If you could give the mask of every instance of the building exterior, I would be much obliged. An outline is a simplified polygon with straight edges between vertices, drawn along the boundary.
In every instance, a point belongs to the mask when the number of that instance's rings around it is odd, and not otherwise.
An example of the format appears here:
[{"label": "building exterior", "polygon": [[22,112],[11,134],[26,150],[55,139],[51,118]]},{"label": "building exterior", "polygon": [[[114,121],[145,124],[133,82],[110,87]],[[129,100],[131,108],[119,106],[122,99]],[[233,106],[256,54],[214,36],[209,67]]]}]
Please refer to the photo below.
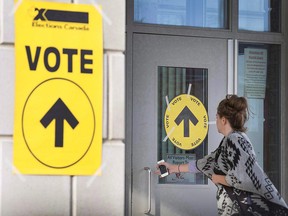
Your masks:
[{"label": "building exterior", "polygon": [[[182,215],[216,215],[215,187],[204,175],[184,174],[160,179],[152,174],[158,160],[162,159],[178,164],[200,158],[217,148],[222,136],[217,133],[214,116],[218,102],[228,94],[237,94],[247,97],[252,114],[248,123],[248,135],[252,140],[259,162],[287,202],[288,198],[287,180],[288,154],[287,86],[288,18],[288,3],[283,0],[236,0],[174,1],[138,0],[130,1],[56,0],[48,2],[61,2],[73,4],[102,4],[103,14],[104,57],[103,84],[103,129],[102,176],[75,176],[21,175],[13,165],[13,144],[15,77],[15,51],[14,14],[18,6],[11,1],[0,0],[0,216],[51,215],[132,215],[143,215],[147,214],[169,216]],[[175,124],[171,116],[178,115],[177,111],[169,109],[174,101],[180,111],[187,106],[192,112],[196,104],[202,103],[204,108],[199,111],[205,117],[197,120],[209,125],[209,129],[203,137],[199,135],[204,130],[192,128],[197,125],[195,121],[184,131],[182,124]],[[175,133],[168,128],[171,123],[179,132]],[[194,104],[181,103],[189,97]],[[190,136],[189,143],[182,137]]]},{"label": "building exterior", "polygon": [[[286,15],[287,1],[254,1],[240,0],[234,1],[216,0],[198,1],[127,1],[126,78],[127,87],[126,146],[126,203],[127,215],[143,215],[144,211],[156,215],[216,215],[215,186],[200,175],[191,174],[171,175],[162,179],[149,175],[149,169],[153,170],[157,161],[162,159],[175,164],[182,164],[210,153],[217,148],[222,138],[216,128],[215,119],[217,104],[228,94],[237,94],[248,99],[251,115],[247,124],[248,134],[255,149],[258,161],[287,201],[287,134],[286,98],[287,64],[287,19]],[[207,111],[209,128],[207,137],[203,139],[202,134],[205,129],[206,113],[201,111],[195,119],[197,108],[191,101],[197,103],[197,98],[203,103]],[[202,128],[198,126],[200,121],[204,122]]]}]

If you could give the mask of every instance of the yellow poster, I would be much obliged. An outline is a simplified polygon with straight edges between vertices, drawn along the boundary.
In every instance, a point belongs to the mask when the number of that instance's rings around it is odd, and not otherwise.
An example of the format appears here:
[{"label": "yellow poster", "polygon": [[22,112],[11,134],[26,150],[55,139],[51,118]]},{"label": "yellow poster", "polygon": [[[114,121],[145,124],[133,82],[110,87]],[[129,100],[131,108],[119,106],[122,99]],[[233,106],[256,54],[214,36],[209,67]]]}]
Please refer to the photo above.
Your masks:
[{"label": "yellow poster", "polygon": [[167,108],[165,112],[164,121],[164,127],[167,135],[164,140],[165,141],[169,138],[170,141],[177,147],[184,150],[188,150],[193,149],[199,146],[204,140],[208,132],[208,115],[205,107],[199,99],[192,95],[186,94],[181,94],[172,99]]},{"label": "yellow poster", "polygon": [[102,137],[102,70],[103,54],[102,21],[100,12],[92,5],[69,4],[45,2],[22,1],[15,14],[15,46],[16,68],[15,99],[14,146],[14,164],[21,174],[88,175],[94,174],[101,165]]}]

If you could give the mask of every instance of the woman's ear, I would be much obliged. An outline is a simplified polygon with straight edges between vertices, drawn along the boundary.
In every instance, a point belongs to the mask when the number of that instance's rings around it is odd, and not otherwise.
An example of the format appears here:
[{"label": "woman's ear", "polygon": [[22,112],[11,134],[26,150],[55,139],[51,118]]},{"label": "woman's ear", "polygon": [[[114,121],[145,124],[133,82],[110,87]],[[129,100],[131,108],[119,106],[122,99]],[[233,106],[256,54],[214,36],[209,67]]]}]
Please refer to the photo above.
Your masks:
[{"label": "woman's ear", "polygon": [[222,117],[221,120],[222,124],[224,125],[229,121],[224,117]]}]

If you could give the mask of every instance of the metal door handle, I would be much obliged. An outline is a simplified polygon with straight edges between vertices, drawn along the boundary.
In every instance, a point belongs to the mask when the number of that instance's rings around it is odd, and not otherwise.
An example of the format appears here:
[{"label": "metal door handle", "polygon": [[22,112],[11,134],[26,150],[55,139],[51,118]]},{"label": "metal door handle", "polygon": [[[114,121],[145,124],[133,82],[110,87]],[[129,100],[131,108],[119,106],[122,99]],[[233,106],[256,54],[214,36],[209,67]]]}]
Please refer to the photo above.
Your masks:
[{"label": "metal door handle", "polygon": [[148,167],[144,167],[144,170],[148,171],[148,207],[147,211],[143,212],[146,214],[149,214],[151,210],[151,169]]}]

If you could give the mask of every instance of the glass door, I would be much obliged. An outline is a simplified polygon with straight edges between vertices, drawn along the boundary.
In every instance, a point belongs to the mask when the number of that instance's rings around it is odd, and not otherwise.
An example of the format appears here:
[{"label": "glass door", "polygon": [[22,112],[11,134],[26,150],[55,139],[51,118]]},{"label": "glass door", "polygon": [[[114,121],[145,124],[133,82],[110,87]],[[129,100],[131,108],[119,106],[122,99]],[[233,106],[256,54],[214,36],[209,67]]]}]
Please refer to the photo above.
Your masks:
[{"label": "glass door", "polygon": [[131,131],[132,137],[131,166],[131,215],[144,215],[148,213],[152,215],[174,216],[181,215],[217,215],[216,200],[216,188],[214,184],[201,174],[183,173],[179,175],[173,174],[161,179],[153,174],[157,161],[163,159],[171,163],[179,164],[186,163],[190,160],[199,159],[215,150],[223,136],[217,132],[215,120],[217,106],[220,100],[224,98],[228,92],[228,75],[227,55],[228,43],[226,39],[212,39],[189,37],[137,34],[133,34],[133,73],[132,124]]},{"label": "glass door", "polygon": [[[164,160],[173,164],[183,164],[195,159],[204,157],[207,153],[207,143],[208,117],[206,111],[208,107],[208,68],[187,68],[164,66],[159,66],[158,69],[158,140],[158,160]],[[207,184],[207,178],[205,178],[203,174],[181,173],[177,174],[174,173],[165,178],[160,178],[158,183],[165,184]],[[199,107],[199,101],[204,105],[199,108],[200,114],[196,114],[195,108]],[[203,108],[204,115],[201,115],[201,108]],[[199,133],[195,131],[199,129]]]}]

